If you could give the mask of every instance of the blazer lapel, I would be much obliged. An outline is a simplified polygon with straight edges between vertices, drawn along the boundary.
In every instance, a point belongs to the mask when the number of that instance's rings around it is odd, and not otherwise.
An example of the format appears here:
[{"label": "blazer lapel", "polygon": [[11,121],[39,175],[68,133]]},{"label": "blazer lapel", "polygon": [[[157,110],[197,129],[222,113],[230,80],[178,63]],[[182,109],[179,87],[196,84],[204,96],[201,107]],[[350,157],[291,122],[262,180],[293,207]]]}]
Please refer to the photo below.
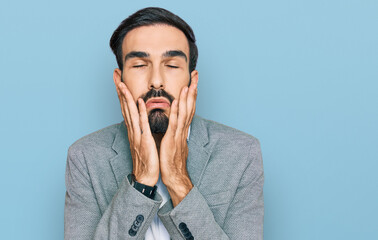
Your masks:
[{"label": "blazer lapel", "polygon": [[112,146],[113,150],[117,153],[110,161],[111,166],[117,182],[118,186],[119,187],[124,178],[130,173],[132,172],[132,160],[130,152],[130,147],[128,139],[127,130],[124,121],[120,124],[119,130],[116,135]]},{"label": "blazer lapel", "polygon": [[210,157],[210,151],[205,148],[209,141],[208,136],[208,132],[204,124],[204,120],[201,118],[195,115],[192,120],[190,133],[188,145],[189,151],[187,162],[187,169],[190,177],[193,184],[198,187],[202,178],[203,173]]}]

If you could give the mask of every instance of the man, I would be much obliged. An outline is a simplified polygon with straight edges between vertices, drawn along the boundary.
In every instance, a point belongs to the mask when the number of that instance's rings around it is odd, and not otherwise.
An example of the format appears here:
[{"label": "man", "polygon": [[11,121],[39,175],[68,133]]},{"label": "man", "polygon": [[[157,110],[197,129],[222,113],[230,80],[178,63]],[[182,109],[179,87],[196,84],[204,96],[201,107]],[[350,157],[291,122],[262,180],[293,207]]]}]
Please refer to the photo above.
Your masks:
[{"label": "man", "polygon": [[260,147],[257,139],[239,131],[194,115],[197,95],[198,73],[195,69],[198,54],[193,31],[181,18],[164,9],[158,8],[145,8],[126,18],[115,31],[110,41],[110,45],[116,57],[119,68],[114,70],[113,78],[118,95],[124,120],[120,123],[108,127],[84,137],[76,142],[69,148],[66,175],[65,230],[65,239],[263,239],[263,186],[264,178]]}]

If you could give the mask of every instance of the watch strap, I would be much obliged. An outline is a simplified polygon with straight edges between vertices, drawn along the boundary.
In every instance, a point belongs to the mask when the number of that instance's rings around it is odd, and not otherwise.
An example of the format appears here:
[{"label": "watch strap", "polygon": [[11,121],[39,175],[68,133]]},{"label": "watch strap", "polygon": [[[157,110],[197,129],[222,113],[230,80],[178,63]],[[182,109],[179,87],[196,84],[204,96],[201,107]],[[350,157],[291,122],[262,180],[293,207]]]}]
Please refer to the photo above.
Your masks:
[{"label": "watch strap", "polygon": [[130,173],[127,177],[131,185],[137,190],[147,197],[154,199],[157,188],[157,186],[150,186],[137,182],[134,174]]}]

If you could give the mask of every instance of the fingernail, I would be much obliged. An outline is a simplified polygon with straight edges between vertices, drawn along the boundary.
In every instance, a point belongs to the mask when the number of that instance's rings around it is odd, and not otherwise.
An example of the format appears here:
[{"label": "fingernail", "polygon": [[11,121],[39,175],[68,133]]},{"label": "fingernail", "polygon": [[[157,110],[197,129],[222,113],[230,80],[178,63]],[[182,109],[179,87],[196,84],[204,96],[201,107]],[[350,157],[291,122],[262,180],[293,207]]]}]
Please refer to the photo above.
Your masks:
[{"label": "fingernail", "polygon": [[185,87],[185,90],[184,90],[186,94],[188,91],[188,87]]}]

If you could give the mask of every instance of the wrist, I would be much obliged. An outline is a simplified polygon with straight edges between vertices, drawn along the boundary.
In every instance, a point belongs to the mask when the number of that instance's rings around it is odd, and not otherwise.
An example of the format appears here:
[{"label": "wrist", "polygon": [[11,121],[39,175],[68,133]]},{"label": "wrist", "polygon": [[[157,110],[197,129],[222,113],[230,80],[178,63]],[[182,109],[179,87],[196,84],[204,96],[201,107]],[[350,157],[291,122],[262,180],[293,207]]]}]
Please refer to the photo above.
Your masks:
[{"label": "wrist", "polygon": [[166,172],[162,172],[161,179],[164,184],[167,188],[167,189],[171,189],[190,188],[190,190],[193,186],[193,185],[189,176],[187,172],[178,173],[176,172],[168,172],[164,171]]},{"label": "wrist", "polygon": [[159,174],[158,173],[156,178],[156,174],[143,174],[133,173],[136,182],[152,187],[156,185],[158,181]]},{"label": "wrist", "polygon": [[130,173],[127,177],[131,186],[132,186],[141,193],[147,197],[151,198],[149,199],[154,199],[156,193],[157,187],[156,185],[150,186],[151,185],[146,185],[137,181],[134,174]]},{"label": "wrist", "polygon": [[168,191],[172,201],[173,207],[176,207],[189,193],[192,190],[193,186],[192,184],[191,186],[187,186],[172,188],[167,188]]},{"label": "wrist", "polygon": [[193,187],[193,185],[189,178],[185,178],[179,180],[165,184],[167,188],[168,192],[170,196],[174,207],[178,205],[187,195],[192,189]]}]

